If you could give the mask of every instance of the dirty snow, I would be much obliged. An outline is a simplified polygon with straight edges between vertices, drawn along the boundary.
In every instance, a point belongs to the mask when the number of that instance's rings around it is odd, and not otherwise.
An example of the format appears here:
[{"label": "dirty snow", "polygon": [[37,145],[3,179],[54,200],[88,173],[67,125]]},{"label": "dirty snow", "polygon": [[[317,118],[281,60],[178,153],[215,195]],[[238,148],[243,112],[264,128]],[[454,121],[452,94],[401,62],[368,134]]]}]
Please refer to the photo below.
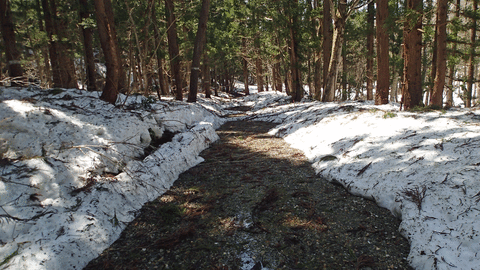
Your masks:
[{"label": "dirty snow", "polygon": [[[200,105],[174,101],[159,102],[139,96],[121,97],[116,107],[99,100],[98,94],[73,89],[42,91],[34,89],[1,89],[0,119],[0,150],[3,157],[0,162],[0,263],[10,256],[10,261],[1,267],[8,269],[80,269],[118,238],[121,232],[134,217],[143,204],[156,198],[167,190],[182,172],[202,161],[198,154],[212,142],[218,139],[215,130],[223,121]],[[176,134],[171,141],[162,145],[149,156],[144,157],[144,148],[148,147],[152,139],[161,137],[166,130]]]},{"label": "dirty snow", "polygon": [[[0,89],[0,153],[9,158],[0,160],[0,262],[7,257],[12,257],[3,267],[7,269],[80,269],[118,238],[121,232],[145,202],[155,199],[169,188],[180,173],[202,161],[197,154],[218,138],[214,131],[223,121],[218,117],[228,113],[225,108],[237,106],[251,106],[254,110],[241,119],[263,120],[279,124],[270,133],[283,138],[293,146],[303,151],[311,161],[318,174],[330,181],[338,182],[352,193],[373,200],[402,220],[399,230],[412,243],[408,261],[415,269],[479,269],[480,229],[479,216],[480,184],[476,177],[480,169],[480,113],[475,109],[455,109],[420,113],[400,112],[398,104],[376,106],[369,102],[322,103],[307,100],[293,104],[285,94],[272,92],[262,93],[233,100],[227,98],[199,99],[198,104],[170,101],[156,101],[139,96],[121,97],[116,107],[100,101],[97,94],[78,90],[40,91],[33,89]],[[162,136],[166,130],[176,133],[172,141],[164,144],[145,158],[144,150],[153,138]]]},{"label": "dirty snow", "polygon": [[[330,181],[338,182],[353,194],[373,200],[380,206],[388,209],[402,221],[399,230],[411,242],[411,251],[407,259],[415,269],[480,269],[480,182],[478,178],[480,170],[480,112],[476,109],[455,109],[420,113],[400,112],[398,104],[376,106],[369,102],[323,103],[306,101],[301,103],[296,103],[261,109],[244,118],[273,122],[279,125],[269,133],[283,138],[292,146],[303,151],[312,163],[317,173]],[[268,99],[277,104],[283,103],[278,95],[262,94],[257,100]],[[251,100],[244,102],[254,106],[261,102],[267,105],[268,101],[255,102]],[[283,96],[284,102],[290,98]]]}]

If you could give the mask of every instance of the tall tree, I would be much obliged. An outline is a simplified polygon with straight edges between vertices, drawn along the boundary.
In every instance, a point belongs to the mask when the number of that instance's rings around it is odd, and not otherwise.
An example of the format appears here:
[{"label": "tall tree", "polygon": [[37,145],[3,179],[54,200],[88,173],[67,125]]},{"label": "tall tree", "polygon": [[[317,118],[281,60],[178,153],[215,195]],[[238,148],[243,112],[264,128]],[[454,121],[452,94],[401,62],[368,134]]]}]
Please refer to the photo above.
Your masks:
[{"label": "tall tree", "polygon": [[409,110],[421,104],[422,98],[422,71],[421,73],[422,63],[421,51],[422,49],[422,28],[423,6],[423,0],[406,0],[407,18],[405,18],[404,29],[404,43],[403,50],[404,68],[402,94],[402,103],[404,106],[405,110]]},{"label": "tall tree", "polygon": [[42,5],[44,13],[45,27],[48,35],[49,43],[49,51],[52,71],[53,79],[53,87],[76,88],[77,84],[73,59],[71,44],[67,41],[67,35],[66,22],[64,17],[58,16],[56,0],[42,0]]},{"label": "tall tree", "polygon": [[[335,9],[333,3],[330,3],[330,9],[334,23],[333,24],[333,35],[332,46],[330,54],[330,59],[328,67],[328,71],[325,84],[324,95],[322,100],[325,102],[329,102],[333,101],[335,97],[336,85],[337,78],[339,69],[343,43],[345,26],[348,19],[353,12],[359,8],[357,5],[359,4],[360,0],[352,0],[348,3],[347,0],[339,0],[338,4],[338,8]],[[325,0],[328,1],[333,1],[331,0]]]},{"label": "tall tree", "polygon": [[374,31],[375,15],[374,4],[372,0],[368,5],[367,10],[367,57],[366,78],[367,100],[373,100],[373,87],[374,75],[373,71],[374,65]]},{"label": "tall tree", "polygon": [[475,59],[476,49],[475,51],[476,44],[477,18],[478,0],[473,0],[472,3],[473,12],[472,15],[472,22],[470,38],[470,49],[468,63],[467,85],[467,89],[465,97],[464,96],[465,107],[469,108],[472,104],[472,93],[474,81],[475,63]]},{"label": "tall tree", "polygon": [[248,77],[249,77],[248,67],[247,54],[247,50],[246,39],[244,36],[242,39],[242,47],[243,51],[242,62],[242,67],[244,82],[245,94],[248,95],[250,94],[249,87]]},{"label": "tall tree", "polygon": [[196,102],[198,86],[198,81],[200,70],[200,60],[205,42],[207,25],[208,17],[209,16],[210,0],[202,0],[202,4],[200,13],[197,33],[195,38],[194,49],[192,64],[191,69],[190,86],[188,98],[187,102]]},{"label": "tall tree", "polygon": [[120,49],[118,45],[114,16],[111,0],[95,0],[95,11],[99,36],[102,49],[105,59],[105,63],[107,68],[106,77],[106,82],[101,97],[101,99],[110,103],[115,104],[119,93],[123,92],[126,88],[125,74],[122,65]]},{"label": "tall tree", "polygon": [[[325,91],[328,74],[328,65],[329,67],[331,53],[333,32],[332,27],[332,14],[331,9],[334,7],[330,7],[333,5],[332,0],[323,0],[323,18],[322,27],[323,27],[322,31],[323,37],[322,41],[323,61],[323,82],[322,84],[323,88],[323,92]],[[315,97],[318,100],[324,100],[326,95],[319,90],[316,90]]]},{"label": "tall tree", "polygon": [[181,58],[179,52],[178,40],[177,35],[177,24],[175,15],[174,10],[174,5],[173,0],[165,0],[166,13],[167,21],[167,33],[169,52],[172,75],[176,89],[176,96],[175,94],[177,100],[183,100],[183,96],[182,87],[183,89],[182,77],[180,67]]},{"label": "tall tree", "polygon": [[[446,106],[449,107],[453,106],[454,78],[456,67],[456,59],[455,59],[458,53],[457,52],[457,42],[453,42],[452,49],[452,53],[450,54],[452,57],[449,61],[449,65],[448,88],[447,93]],[[461,0],[456,0],[455,9],[455,17],[452,19],[458,21],[460,17],[460,10]],[[459,31],[458,29],[454,29],[452,35],[455,37],[457,37]]]},{"label": "tall tree", "polygon": [[5,51],[9,75],[13,80],[10,86],[17,86],[20,84],[15,81],[15,78],[23,77],[23,70],[20,61],[20,55],[16,44],[15,31],[11,13],[10,5],[9,0],[0,0],[0,20],[2,35],[4,41],[5,47]]},{"label": "tall tree", "polygon": [[[256,73],[256,77],[257,85],[258,92],[263,92],[264,87],[263,72],[263,62],[261,57],[260,52],[256,53],[258,54],[255,60]],[[257,47],[257,51],[260,51],[260,49],[261,48]]]},{"label": "tall tree", "polygon": [[437,0],[436,36],[436,51],[437,49],[436,58],[436,65],[432,68],[435,68],[435,76],[433,90],[431,98],[430,105],[435,106],[443,106],[443,95],[445,83],[446,69],[446,46],[447,36],[446,32],[447,14],[448,0]]},{"label": "tall tree", "polygon": [[211,81],[210,74],[210,70],[208,53],[206,50],[204,53],[204,58],[203,77],[203,85],[202,87],[205,93],[205,97],[207,98],[211,98],[211,90],[210,79]]},{"label": "tall tree", "polygon": [[90,17],[91,15],[88,0],[79,0],[80,8],[79,14],[80,16],[80,23],[79,25],[82,31],[84,48],[84,59],[86,68],[87,88],[90,91],[97,91],[96,82],[96,73],[93,48],[93,24]]},{"label": "tall tree", "polygon": [[389,63],[389,41],[386,26],[386,22],[388,15],[388,0],[377,0],[377,26],[376,30],[377,38],[377,89],[375,95],[375,104],[379,105],[388,103],[389,87],[390,82]]},{"label": "tall tree", "polygon": [[297,31],[298,27],[298,18],[297,14],[298,4],[298,0],[294,0],[291,4],[290,11],[292,13],[289,19],[290,21],[290,44],[289,48],[292,82],[292,86],[291,93],[293,101],[300,101],[303,97],[303,93],[302,82],[300,74],[300,65],[298,47],[298,36]]},{"label": "tall tree", "polygon": [[[163,68],[164,62],[164,56],[160,47],[162,43],[161,41],[161,37],[159,29],[157,25],[157,21],[155,4],[156,0],[151,0],[151,18],[154,31],[154,48],[156,56],[157,61],[157,65],[158,83],[161,91],[160,91],[162,95],[168,95],[168,88],[165,77]],[[159,96],[160,99],[160,93]]]}]

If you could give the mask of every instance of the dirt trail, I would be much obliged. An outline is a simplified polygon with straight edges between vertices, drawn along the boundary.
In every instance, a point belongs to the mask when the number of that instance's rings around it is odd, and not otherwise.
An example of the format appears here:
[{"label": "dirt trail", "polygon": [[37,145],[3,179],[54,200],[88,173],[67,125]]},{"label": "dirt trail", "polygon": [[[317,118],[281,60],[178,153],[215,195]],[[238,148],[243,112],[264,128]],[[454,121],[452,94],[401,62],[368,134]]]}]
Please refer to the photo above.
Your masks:
[{"label": "dirt trail", "polygon": [[218,130],[220,140],[200,154],[206,161],[183,173],[168,192],[154,201],[144,206],[139,216],[128,226],[119,239],[98,258],[84,269],[293,269],[411,269],[406,260],[409,250],[409,243],[397,231],[400,222],[387,210],[379,208],[372,202],[349,194],[342,187],[334,185],[317,176],[309,163],[301,152],[288,146],[282,139],[273,137],[265,133],[274,126],[264,122],[237,121],[227,123]]}]

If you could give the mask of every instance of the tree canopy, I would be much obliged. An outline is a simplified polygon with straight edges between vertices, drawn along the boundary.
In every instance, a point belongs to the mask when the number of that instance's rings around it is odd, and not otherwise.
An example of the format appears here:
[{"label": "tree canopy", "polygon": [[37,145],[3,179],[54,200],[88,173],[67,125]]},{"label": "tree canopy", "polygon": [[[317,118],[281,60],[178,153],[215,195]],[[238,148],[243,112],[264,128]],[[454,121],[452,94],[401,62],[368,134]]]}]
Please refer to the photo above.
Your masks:
[{"label": "tree canopy", "polygon": [[[202,6],[206,0],[147,1],[113,0],[106,11],[112,13],[116,36],[109,45],[102,45],[101,31],[97,5],[91,0],[68,1],[64,0],[1,0],[0,5],[2,32],[0,78],[5,85],[15,85],[13,77],[36,83],[42,87],[77,87],[94,91],[104,89],[111,79],[107,79],[108,67],[110,48],[116,43],[120,69],[118,78],[125,76],[125,85],[114,91],[129,93],[156,94],[160,97],[174,94],[180,100],[200,81],[208,80],[208,84],[202,83],[199,92],[205,91],[206,85],[216,91],[235,92],[235,81],[243,81],[246,86],[256,84],[259,91],[270,90],[285,91],[297,102],[305,96],[325,101],[352,99],[373,99],[372,90],[376,92],[377,104],[392,101],[402,101],[407,109],[422,105],[451,106],[455,95],[461,98],[467,107],[475,105],[479,95],[475,86],[478,80],[477,57],[478,4],[476,0],[458,1],[340,0],[275,0],[209,0],[206,28],[199,27]],[[407,46],[412,34],[419,34],[416,41]],[[197,35],[204,29],[205,33],[201,41]],[[410,54],[412,49],[417,51],[416,56]]]}]

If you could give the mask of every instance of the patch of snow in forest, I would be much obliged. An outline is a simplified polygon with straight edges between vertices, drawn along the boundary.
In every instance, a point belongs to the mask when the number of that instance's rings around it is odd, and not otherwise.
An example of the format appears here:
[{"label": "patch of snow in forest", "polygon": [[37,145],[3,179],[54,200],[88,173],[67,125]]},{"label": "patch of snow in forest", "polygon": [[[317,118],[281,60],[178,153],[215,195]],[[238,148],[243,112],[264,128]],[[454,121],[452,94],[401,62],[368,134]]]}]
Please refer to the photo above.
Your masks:
[{"label": "patch of snow in forest", "polygon": [[[214,130],[224,121],[200,105],[174,101],[159,102],[140,96],[120,97],[116,107],[99,100],[98,94],[74,89],[64,90],[59,89],[44,91],[33,89],[0,88],[0,152],[4,158],[0,160],[0,262],[9,257],[10,261],[1,267],[11,269],[81,269],[118,238],[121,232],[134,217],[143,204],[156,198],[168,190],[179,174],[202,161],[199,153],[218,138]],[[146,157],[144,151],[153,139],[161,138],[166,130],[175,135],[170,142],[165,143]]]},{"label": "patch of snow in forest", "polygon": [[[232,112],[225,109],[238,106],[251,106],[255,111],[240,119],[263,120],[279,124],[270,133],[283,138],[293,146],[304,152],[320,175],[331,181],[339,182],[353,194],[374,200],[403,220],[399,231],[411,241],[410,264],[417,269],[474,269],[479,265],[480,235],[479,213],[480,185],[476,178],[480,169],[480,113],[474,109],[455,109],[422,113],[398,112],[399,104],[376,106],[369,102],[322,103],[306,100],[292,104],[289,97],[279,92],[264,92],[234,100],[225,95],[206,100],[200,95],[197,105],[172,100],[159,102],[140,96],[120,97],[117,107],[98,100],[98,93],[74,90],[1,89],[0,88],[0,154],[16,161],[0,160],[0,261],[12,255],[10,261],[2,267],[12,269],[80,269],[116,240],[144,203],[157,197],[169,188],[180,173],[202,161],[198,154],[218,137],[214,131],[224,121],[218,118]],[[150,145],[151,140],[162,136],[167,130],[176,136],[145,158],[144,148]],[[256,88],[251,86],[250,91],[256,93]]]},{"label": "patch of snow in forest", "polygon": [[[318,174],[330,181],[339,182],[353,194],[374,200],[382,207],[386,208],[402,220],[399,230],[412,243],[408,260],[415,269],[477,269],[480,264],[480,206],[480,182],[477,177],[480,171],[480,112],[476,109],[454,109],[420,113],[400,112],[398,104],[376,106],[371,102],[322,103],[306,101],[275,107],[266,106],[244,118],[280,123],[269,133],[283,138],[294,147],[303,151],[313,164]],[[278,93],[270,96],[263,94],[264,104],[278,103]],[[245,103],[249,103],[253,97],[247,97]]]}]

